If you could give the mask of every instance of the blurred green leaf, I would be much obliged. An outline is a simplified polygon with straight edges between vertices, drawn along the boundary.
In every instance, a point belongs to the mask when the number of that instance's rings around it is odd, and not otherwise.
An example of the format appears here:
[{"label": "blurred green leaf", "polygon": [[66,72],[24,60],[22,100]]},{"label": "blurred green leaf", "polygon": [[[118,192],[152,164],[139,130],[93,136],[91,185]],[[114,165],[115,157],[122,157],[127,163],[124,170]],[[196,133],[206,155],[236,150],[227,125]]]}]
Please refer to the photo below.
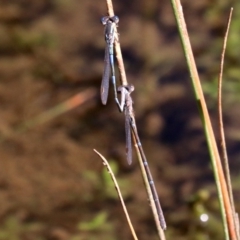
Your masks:
[{"label": "blurred green leaf", "polygon": [[92,220],[87,222],[83,222],[79,223],[78,228],[80,230],[90,231],[97,230],[105,230],[110,228],[110,226],[107,222],[107,218],[108,216],[107,212],[104,211],[97,214]]}]

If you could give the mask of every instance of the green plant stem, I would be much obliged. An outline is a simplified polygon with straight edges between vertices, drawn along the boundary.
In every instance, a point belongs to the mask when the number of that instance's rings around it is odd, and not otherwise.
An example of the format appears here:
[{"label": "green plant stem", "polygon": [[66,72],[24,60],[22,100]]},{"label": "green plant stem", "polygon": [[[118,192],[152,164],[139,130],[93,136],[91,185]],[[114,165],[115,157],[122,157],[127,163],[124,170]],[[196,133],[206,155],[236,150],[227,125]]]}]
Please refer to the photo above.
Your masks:
[{"label": "green plant stem", "polygon": [[181,4],[179,0],[171,0],[181,39],[186,59],[190,73],[195,95],[199,108],[202,119],[207,141],[212,163],[215,179],[217,187],[224,227],[225,236],[227,240],[229,240],[229,236],[231,236],[231,240],[237,240],[234,224],[232,210],[229,197],[225,179],[224,176],[217,146],[212,128],[210,119],[204,97],[193,54],[184,18]]}]

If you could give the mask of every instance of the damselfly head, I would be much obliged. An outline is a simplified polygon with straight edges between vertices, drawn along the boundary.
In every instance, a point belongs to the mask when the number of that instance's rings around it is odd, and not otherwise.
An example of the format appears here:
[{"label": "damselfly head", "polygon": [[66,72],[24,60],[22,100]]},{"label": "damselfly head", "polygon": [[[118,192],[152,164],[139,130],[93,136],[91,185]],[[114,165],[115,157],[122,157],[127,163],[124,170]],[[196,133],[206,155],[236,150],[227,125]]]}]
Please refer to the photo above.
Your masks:
[{"label": "damselfly head", "polygon": [[107,16],[105,16],[101,18],[101,23],[104,25],[106,25],[108,21],[110,18]]},{"label": "damselfly head", "polygon": [[129,85],[122,85],[118,86],[118,87],[117,91],[120,92],[124,91],[123,90],[123,89],[128,92],[130,93],[134,91],[135,88],[134,87],[132,84],[127,84]]}]

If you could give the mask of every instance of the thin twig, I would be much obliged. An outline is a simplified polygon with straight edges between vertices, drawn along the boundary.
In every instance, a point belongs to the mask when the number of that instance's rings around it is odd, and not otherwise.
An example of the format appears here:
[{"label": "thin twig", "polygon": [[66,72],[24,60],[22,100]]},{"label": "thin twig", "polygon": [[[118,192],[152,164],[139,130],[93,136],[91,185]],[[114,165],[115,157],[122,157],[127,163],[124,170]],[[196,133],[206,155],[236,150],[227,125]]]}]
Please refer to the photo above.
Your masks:
[{"label": "thin twig", "polygon": [[131,220],[126,207],[122,196],[121,193],[121,191],[118,184],[113,172],[112,171],[110,166],[108,162],[98,151],[94,149],[94,152],[97,153],[102,160],[104,165],[106,166],[109,173],[113,181],[117,192],[124,212],[129,226],[133,237],[135,240],[139,240],[138,239],[132,224],[131,221]]},{"label": "thin twig", "polygon": [[[228,20],[226,32],[224,38],[223,47],[221,56],[220,71],[218,81],[218,108],[219,122],[220,138],[220,142],[223,160],[225,174],[227,182],[227,186],[231,203],[233,215],[233,219],[235,219],[235,207],[234,203],[232,187],[230,174],[228,157],[227,154],[227,150],[225,137],[224,130],[223,120],[222,107],[222,82],[223,74],[224,60],[227,42],[229,31],[232,16],[233,8],[231,8]],[[238,233],[237,229],[237,225],[238,225],[235,220],[235,228],[237,233]]]},{"label": "thin twig", "polygon": [[224,39],[223,48],[221,56],[220,71],[218,81],[218,109],[219,119],[220,137],[221,147],[223,158],[224,165],[225,169],[224,168],[227,180],[227,185],[231,201],[232,207],[233,205],[233,201],[232,194],[230,194],[232,191],[230,175],[228,160],[226,145],[224,130],[223,122],[222,105],[222,80],[224,63],[224,59],[227,41],[232,13],[233,8],[231,8],[231,9],[228,21],[227,28]]},{"label": "thin twig", "polygon": [[178,26],[185,55],[190,73],[196,98],[199,105],[200,115],[201,113],[204,128],[211,157],[218,193],[221,209],[224,226],[224,230],[226,239],[228,240],[230,235],[232,240],[237,240],[237,235],[235,229],[231,205],[224,175],[217,146],[212,127],[206,104],[203,93],[195,62],[188,34],[180,0],[171,0]]}]

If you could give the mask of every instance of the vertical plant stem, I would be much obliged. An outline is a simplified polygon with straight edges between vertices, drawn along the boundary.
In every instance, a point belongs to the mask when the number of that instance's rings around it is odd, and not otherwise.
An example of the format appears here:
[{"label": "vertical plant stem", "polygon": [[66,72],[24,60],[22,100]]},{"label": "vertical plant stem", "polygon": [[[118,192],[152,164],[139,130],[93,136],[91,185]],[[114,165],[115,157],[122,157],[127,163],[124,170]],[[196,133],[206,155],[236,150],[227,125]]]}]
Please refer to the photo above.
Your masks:
[{"label": "vertical plant stem", "polygon": [[221,147],[224,165],[224,168],[227,181],[227,185],[229,193],[232,206],[234,209],[234,205],[232,193],[232,189],[230,175],[228,160],[226,144],[224,130],[223,122],[222,105],[222,81],[223,73],[224,59],[227,41],[230,24],[232,13],[233,8],[231,8],[231,10],[228,22],[226,33],[224,39],[223,48],[221,56],[220,71],[218,81],[218,105],[219,123],[220,133],[221,143]]},{"label": "vertical plant stem", "polygon": [[210,119],[204,98],[194,58],[192,51],[190,42],[186,26],[181,5],[180,0],[171,0],[181,39],[186,59],[190,73],[193,86],[195,94],[199,107],[207,140],[209,150],[212,162],[213,169],[218,192],[223,221],[224,227],[225,236],[227,240],[229,240],[229,235],[231,238],[231,240],[236,240],[237,236],[235,230],[231,205],[225,180],[217,146],[212,128]]},{"label": "vertical plant stem", "polygon": [[221,53],[220,71],[218,81],[218,106],[219,124],[220,138],[220,142],[221,148],[225,174],[227,181],[227,186],[231,204],[232,207],[233,219],[235,219],[235,229],[239,239],[238,227],[238,222],[237,215],[235,211],[235,207],[234,202],[232,187],[230,174],[228,157],[227,154],[227,150],[224,131],[223,117],[222,110],[222,81],[223,75],[224,59],[226,48],[229,31],[232,16],[233,8],[231,8],[228,20],[226,32],[224,38],[222,54]]}]

